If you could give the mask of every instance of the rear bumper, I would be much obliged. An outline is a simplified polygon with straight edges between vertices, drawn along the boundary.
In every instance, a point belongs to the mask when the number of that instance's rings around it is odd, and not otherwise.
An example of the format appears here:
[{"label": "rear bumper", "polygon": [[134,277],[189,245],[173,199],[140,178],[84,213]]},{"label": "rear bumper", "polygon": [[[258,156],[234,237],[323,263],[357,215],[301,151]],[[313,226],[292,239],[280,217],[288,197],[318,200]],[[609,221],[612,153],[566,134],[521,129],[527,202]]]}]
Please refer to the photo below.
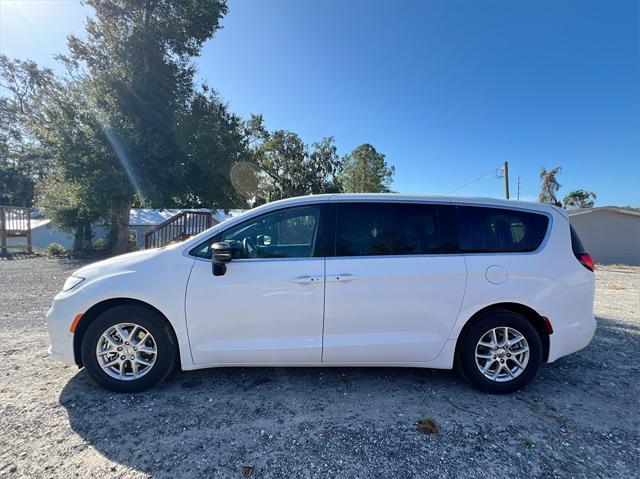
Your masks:
[{"label": "rear bumper", "polygon": [[548,363],[553,362],[559,358],[580,350],[584,348],[589,344],[593,337],[596,329],[596,321],[594,316],[590,315],[589,317],[569,322],[565,325],[559,328],[554,324],[554,331],[549,338],[549,348]]}]

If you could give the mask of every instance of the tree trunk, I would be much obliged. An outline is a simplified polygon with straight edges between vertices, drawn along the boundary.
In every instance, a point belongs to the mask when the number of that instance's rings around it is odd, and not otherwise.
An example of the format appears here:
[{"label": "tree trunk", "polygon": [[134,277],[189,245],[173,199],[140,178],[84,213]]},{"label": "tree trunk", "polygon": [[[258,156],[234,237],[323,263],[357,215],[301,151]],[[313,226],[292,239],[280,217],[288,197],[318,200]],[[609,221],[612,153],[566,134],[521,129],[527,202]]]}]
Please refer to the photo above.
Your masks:
[{"label": "tree trunk", "polygon": [[92,226],[90,222],[86,221],[79,221],[76,226],[74,234],[74,241],[73,250],[74,254],[78,254],[83,252],[91,248],[92,234]]},{"label": "tree trunk", "polygon": [[87,221],[84,225],[84,233],[82,243],[82,245],[81,245],[84,250],[88,250],[92,249],[93,231],[91,222]]},{"label": "tree trunk", "polygon": [[74,255],[76,255],[80,253],[82,249],[82,245],[83,227],[82,223],[76,224],[76,228],[74,232],[74,238],[73,251]]},{"label": "tree trunk", "polygon": [[131,201],[127,201],[126,203],[118,204],[112,209],[109,221],[109,238],[108,243],[110,246],[110,252],[113,254],[121,254],[127,252],[129,239],[129,218],[131,206]]}]

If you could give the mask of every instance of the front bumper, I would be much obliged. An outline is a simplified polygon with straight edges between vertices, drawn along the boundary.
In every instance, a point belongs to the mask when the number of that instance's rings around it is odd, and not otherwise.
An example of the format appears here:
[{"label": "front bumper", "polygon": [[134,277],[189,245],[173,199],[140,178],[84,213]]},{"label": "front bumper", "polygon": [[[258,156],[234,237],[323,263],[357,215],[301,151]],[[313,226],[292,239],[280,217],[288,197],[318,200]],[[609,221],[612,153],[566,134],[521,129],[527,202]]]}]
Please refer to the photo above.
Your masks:
[{"label": "front bumper", "polygon": [[62,293],[55,298],[51,307],[46,315],[46,321],[49,337],[50,345],[48,349],[49,354],[56,359],[69,364],[76,364],[74,350],[74,335],[71,333],[70,328],[74,318],[80,311],[74,305],[75,301],[69,301],[69,296]]},{"label": "front bumper", "polygon": [[584,319],[569,322],[567,325],[558,329],[554,323],[554,331],[549,338],[549,350],[548,363],[553,362],[559,358],[580,350],[586,347],[591,341],[595,332],[597,323],[594,316],[592,315]]}]

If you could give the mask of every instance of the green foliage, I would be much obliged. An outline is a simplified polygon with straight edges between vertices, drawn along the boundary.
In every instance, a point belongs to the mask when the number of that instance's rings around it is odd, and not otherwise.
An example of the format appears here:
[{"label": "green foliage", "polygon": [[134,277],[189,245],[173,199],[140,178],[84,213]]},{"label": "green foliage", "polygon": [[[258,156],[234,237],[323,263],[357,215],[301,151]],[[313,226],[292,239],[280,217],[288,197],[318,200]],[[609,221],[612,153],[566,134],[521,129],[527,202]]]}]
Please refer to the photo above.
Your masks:
[{"label": "green foliage", "polygon": [[595,193],[580,189],[573,191],[566,195],[561,203],[557,198],[558,192],[561,186],[556,177],[561,173],[561,167],[557,167],[547,171],[546,168],[542,168],[540,175],[541,183],[541,187],[538,202],[551,204],[569,209],[574,208],[590,208],[594,206],[597,196]]},{"label": "green foliage", "polygon": [[563,200],[563,204],[564,208],[568,209],[577,208],[590,208],[594,207],[597,196],[595,193],[580,189],[568,193]]},{"label": "green foliage", "polygon": [[128,251],[132,252],[138,250],[137,242],[136,241],[136,237],[135,233],[130,233],[129,236],[128,247]]},{"label": "green foliage", "polygon": [[100,239],[93,240],[92,245],[92,249],[98,251],[104,250],[105,248],[105,244],[104,240],[99,238]]},{"label": "green foliage", "polygon": [[249,141],[252,146],[253,155],[260,172],[259,176],[257,197],[259,203],[297,196],[313,194],[340,192],[340,187],[337,178],[341,166],[333,136],[312,144],[310,149],[296,133],[283,130],[269,132],[264,128],[261,116],[253,116],[247,124]]},{"label": "green foliage", "polygon": [[149,206],[173,206],[176,187],[175,179],[185,159],[184,145],[180,143],[178,128],[189,114],[189,104],[194,102],[193,79],[195,69],[190,62],[190,57],[198,54],[203,43],[210,38],[219,27],[219,21],[226,12],[226,4],[218,0],[183,1],[161,0],[142,2],[130,0],[88,0],[87,4],[95,8],[95,18],[87,21],[86,38],[69,37],[69,61],[84,68],[84,86],[90,95],[97,118],[121,170],[127,174],[121,179],[128,184],[130,197],[135,191],[141,194]]},{"label": "green foliage", "polygon": [[205,207],[231,208],[236,207],[246,207],[247,203],[241,192],[237,190],[232,181],[232,172],[236,163],[255,164],[249,150],[243,122],[239,117],[229,112],[227,105],[222,102],[216,93],[211,91],[206,86],[194,93],[182,115],[177,130],[177,137],[183,159],[177,167],[172,183],[173,191],[171,200],[162,206],[171,205],[196,208]]},{"label": "green foliage", "polygon": [[56,257],[54,258],[64,257],[68,256],[68,253],[64,247],[64,246],[59,243],[54,242],[49,244],[45,250],[45,254],[50,257]]},{"label": "green foliage", "polygon": [[557,198],[557,193],[561,186],[557,180],[556,176],[561,173],[561,167],[557,167],[550,170],[547,170],[543,167],[540,173],[541,185],[541,189],[538,198],[538,202],[555,205],[560,207],[562,205]]},{"label": "green foliage", "polygon": [[12,60],[0,54],[0,89],[3,93],[0,97],[0,204],[23,206],[31,206],[36,183],[48,173],[50,165],[46,152],[40,147],[32,133],[32,126],[37,122],[47,121],[42,115],[41,100],[43,93],[55,90],[57,84],[50,69],[39,69],[33,61]]},{"label": "green foliage", "polygon": [[[69,54],[58,58],[68,70],[67,78],[56,80],[49,70],[39,70],[35,64],[6,61],[8,74],[2,77],[11,80],[18,74],[24,87],[16,88],[10,105],[18,105],[23,98],[34,98],[28,111],[35,114],[17,119],[23,129],[13,136],[20,145],[25,144],[23,132],[27,132],[32,143],[48,155],[55,166],[55,174],[38,188],[38,204],[45,207],[57,223],[69,230],[75,230],[89,218],[102,218],[109,228],[108,247],[115,252],[126,251],[129,242],[128,227],[129,209],[133,204],[152,207],[191,206],[231,207],[246,206],[246,201],[233,189],[230,172],[235,162],[251,162],[243,124],[206,86],[196,91],[193,80],[195,69],[189,59],[198,54],[204,42],[213,36],[227,8],[223,0],[178,1],[86,0],[87,4],[95,9],[95,16],[87,20],[85,35],[81,38],[69,36]],[[5,165],[0,161],[0,181],[17,185],[16,176],[22,172]],[[25,190],[21,197],[31,197],[33,184]],[[76,241],[78,247],[87,246],[86,242]],[[16,107],[2,109],[10,114]]]},{"label": "green foliage", "polygon": [[85,202],[85,198],[89,196],[86,190],[86,185],[66,179],[59,170],[50,174],[39,186],[36,198],[36,203],[52,221],[66,231],[74,234],[74,249],[76,253],[90,249],[92,237],[92,225],[99,217],[92,205]]},{"label": "green foliage", "polygon": [[313,143],[309,157],[308,167],[309,169],[310,183],[309,188],[312,194],[329,193],[337,193],[342,192],[342,187],[338,179],[338,177],[342,170],[343,165],[338,155],[334,137],[333,136],[324,138],[318,142]]},{"label": "green foliage", "polygon": [[18,206],[31,206],[34,193],[34,181],[29,162],[19,160],[17,161],[11,159],[2,148],[2,144],[0,144],[0,204]]},{"label": "green foliage", "polygon": [[34,62],[0,58],[0,81],[3,87],[0,99],[0,203],[31,205],[32,199],[57,224],[75,235],[74,252],[92,249],[92,224],[100,221],[109,228],[105,249],[119,254],[131,247],[128,226],[130,207],[202,207],[223,208],[246,207],[248,198],[256,203],[301,195],[343,191],[343,182],[353,191],[387,191],[395,171],[371,145],[363,145],[345,157],[348,167],[345,172],[332,136],[307,146],[296,133],[282,130],[268,132],[259,114],[244,122],[206,85],[194,87],[195,68],[190,61],[218,29],[227,9],[225,0],[85,0],[96,12],[87,22],[83,37],[69,36],[67,54],[58,57],[68,74],[57,79],[51,70],[39,68]]},{"label": "green foliage", "polygon": [[[91,118],[85,118],[94,135],[91,151],[84,161],[89,170],[82,173],[96,178],[93,193],[107,201],[100,202],[106,207],[105,218],[110,228],[109,245],[116,252],[126,251],[128,241],[128,218],[133,196],[136,192],[148,206],[172,206],[180,200],[180,187],[184,187],[185,172],[183,167],[190,158],[186,156],[199,148],[189,143],[182,145],[179,127],[190,114],[189,108],[198,100],[194,97],[193,78],[195,70],[190,61],[219,27],[219,21],[228,9],[221,0],[201,0],[194,2],[163,0],[141,2],[130,0],[87,0],[87,4],[95,9],[95,17],[88,20],[85,38],[69,37],[69,55],[63,59],[79,80]],[[75,173],[77,163],[66,161],[65,173]],[[212,143],[209,147],[213,151],[217,145]]]},{"label": "green foliage", "polygon": [[370,144],[364,144],[359,146],[343,158],[343,169],[340,175],[340,181],[345,192],[362,193],[368,193],[389,192],[395,171],[395,167],[387,164],[384,154],[380,153]]}]

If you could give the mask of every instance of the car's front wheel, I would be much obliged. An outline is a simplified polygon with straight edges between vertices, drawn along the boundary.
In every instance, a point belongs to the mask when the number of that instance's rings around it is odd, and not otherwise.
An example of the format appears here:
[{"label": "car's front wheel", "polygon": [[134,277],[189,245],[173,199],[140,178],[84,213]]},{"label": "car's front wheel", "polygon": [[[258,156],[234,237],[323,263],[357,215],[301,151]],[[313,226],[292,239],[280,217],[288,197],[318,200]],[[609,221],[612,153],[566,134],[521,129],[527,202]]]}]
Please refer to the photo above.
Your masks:
[{"label": "car's front wheel", "polygon": [[121,305],[108,310],[97,316],[90,324],[83,338],[81,348],[82,361],[87,371],[97,384],[112,391],[127,393],[138,392],[153,386],[165,378],[174,369],[176,354],[176,344],[174,336],[165,319],[150,309],[136,305]]},{"label": "car's front wheel", "polygon": [[542,342],[537,331],[523,316],[508,310],[497,310],[487,313],[476,321],[465,331],[458,348],[457,365],[464,378],[477,388],[486,392],[498,394],[512,393],[528,384],[536,375],[542,361]]}]

